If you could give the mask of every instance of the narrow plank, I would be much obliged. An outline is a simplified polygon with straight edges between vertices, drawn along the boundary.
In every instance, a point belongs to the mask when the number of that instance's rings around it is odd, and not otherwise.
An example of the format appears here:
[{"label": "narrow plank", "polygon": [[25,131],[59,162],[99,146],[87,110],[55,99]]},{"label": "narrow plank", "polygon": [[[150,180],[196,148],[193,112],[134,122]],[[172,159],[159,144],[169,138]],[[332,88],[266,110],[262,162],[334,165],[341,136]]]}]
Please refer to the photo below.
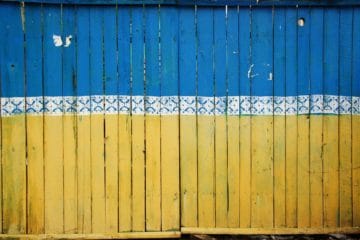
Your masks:
[{"label": "narrow plank", "polygon": [[131,62],[133,79],[132,80],[132,160],[132,192],[133,200],[132,208],[133,213],[132,218],[132,231],[145,231],[145,173],[144,169],[145,165],[145,154],[144,133],[145,129],[144,122],[145,119],[144,114],[144,78],[143,74],[144,62],[143,50],[144,46],[143,41],[144,37],[143,20],[144,22],[143,7],[132,7],[132,57]]},{"label": "narrow plank", "polygon": [[93,233],[104,233],[106,229],[105,212],[105,169],[104,116],[104,102],[103,65],[99,63],[100,59],[103,59],[103,50],[102,46],[103,42],[102,32],[103,16],[103,9],[93,7],[84,12],[84,21],[89,21],[89,29],[84,29],[83,40],[89,39],[89,47],[91,50],[90,57],[89,80],[83,80],[90,82],[83,85],[87,87],[84,92],[85,95],[88,88],[89,90],[91,99],[90,132],[91,174],[91,227]]},{"label": "narrow plank", "polygon": [[105,177],[106,189],[105,187],[106,199],[106,204],[105,202],[106,211],[105,215],[106,229],[106,233],[114,233],[118,232],[118,106],[117,95],[118,91],[117,62],[117,43],[116,38],[117,33],[116,8],[112,6],[106,6],[104,9],[104,17],[103,30],[104,36],[103,41],[104,55],[104,77],[105,99]]},{"label": "narrow plank", "polygon": [[[216,215],[215,223],[217,227],[228,227],[228,160],[227,118],[226,114],[227,90],[227,81],[226,77],[227,71],[226,66],[227,62],[226,55],[227,57],[226,44],[226,15],[225,8],[219,8],[214,9],[214,51],[215,87],[215,156],[215,210]],[[231,212],[230,213],[236,214],[239,212]]]},{"label": "narrow plank", "polygon": [[[273,227],[273,116],[253,116],[251,124],[251,152],[252,156],[251,175],[252,198],[251,215],[251,227]],[[267,9],[255,9],[252,13],[252,20],[251,31],[254,37],[251,39],[252,53],[252,62],[253,66],[251,76],[251,97],[262,96],[273,96],[273,81],[272,77],[273,67],[273,39],[272,12]],[[268,111],[272,112],[272,106],[271,99],[269,99],[270,103],[265,103],[264,112]],[[253,105],[252,111],[260,106],[258,105]],[[256,111],[263,111],[259,109],[251,114],[257,114]]]},{"label": "narrow plank", "polygon": [[[198,133],[198,213],[198,225],[201,227],[215,227],[215,197],[214,192],[215,188],[214,184],[215,180],[214,175],[215,171],[214,166],[214,112],[213,99],[214,95],[213,76],[213,69],[210,67],[213,63],[213,16],[213,9],[209,8],[197,8],[197,22],[198,62],[198,77],[197,81],[198,111],[197,121]],[[209,103],[205,105],[201,104]]]},{"label": "narrow plank", "polygon": [[[324,176],[323,174],[324,208],[324,227],[337,227],[339,224],[339,180],[338,176],[339,166],[339,150],[338,146],[339,142],[339,134],[338,136],[339,123],[337,115],[324,115],[323,136],[323,156],[324,158],[323,167]],[[339,50],[339,9],[326,9],[324,14],[324,94],[337,96],[339,92]],[[331,109],[330,101],[324,98],[324,111]]]},{"label": "narrow plank", "polygon": [[[118,141],[119,145],[118,150],[119,148],[119,232],[131,230],[132,197],[131,166],[131,121],[130,110],[130,102],[127,96],[130,96],[131,91],[130,74],[130,19],[131,9],[128,7],[118,8],[118,40],[119,62],[118,66],[119,78],[119,119],[118,127],[119,129],[119,139]],[[125,96],[122,101],[120,101],[121,96]]]},{"label": "narrow plank", "polygon": [[[180,107],[180,164],[181,186],[181,224],[184,226],[198,226],[197,217],[197,188],[198,184],[197,179],[197,148],[193,146],[197,146],[197,121],[195,115],[185,115],[185,113],[192,109],[194,114],[196,109],[196,38],[195,13],[194,8],[180,8],[179,13],[179,41],[179,73]],[[193,96],[187,101],[185,96]]]},{"label": "narrow plank", "polygon": [[[251,144],[249,140],[251,137],[251,116],[246,116],[251,110],[245,106],[245,98],[244,97],[240,99],[240,137],[240,199],[239,203],[240,207],[240,227],[245,228],[251,226]],[[251,9],[247,8],[239,8],[238,20],[239,32],[239,60],[240,64],[239,68],[240,74],[240,96],[250,96],[250,81],[248,72],[251,71],[251,44],[249,36],[251,31],[250,27],[251,25]]]},{"label": "narrow plank", "polygon": [[58,116],[54,114],[62,114],[62,61],[62,48],[55,46],[53,36],[61,36],[61,6],[56,6],[44,5],[44,34],[43,39],[44,73],[44,96],[51,97],[57,97],[52,100],[45,100],[45,110],[48,114],[44,115],[44,160],[45,182],[45,233],[63,233],[63,218],[64,209],[63,202],[64,191],[63,184],[63,119],[62,115]]},{"label": "narrow plank", "polygon": [[[28,234],[37,234],[44,233],[44,177],[43,166],[44,162],[43,155],[43,112],[32,115],[28,115],[26,119],[27,124],[26,128],[28,164],[27,192],[28,190],[27,199]],[[42,7],[30,5],[26,6],[25,17],[27,21],[25,23],[27,48],[26,46],[26,82],[30,84],[26,84],[27,97],[32,97],[41,96],[43,91],[42,66],[43,62],[42,55],[42,28],[41,21]],[[29,103],[27,109],[32,107]]]},{"label": "narrow plank", "polygon": [[161,228],[161,171],[160,132],[161,120],[158,114],[160,109],[160,91],[159,58],[159,9],[156,7],[147,7],[145,13],[146,23],[145,34],[146,78],[146,90],[145,99],[148,99],[145,103],[146,115],[145,119],[146,143],[146,231],[159,231]]},{"label": "narrow plank", "polygon": [[227,69],[228,87],[227,91],[230,98],[227,103],[228,109],[227,114],[233,116],[228,116],[227,122],[228,152],[228,184],[229,190],[228,223],[228,227],[239,227],[240,221],[240,206],[239,202],[240,198],[240,138],[239,116],[231,113],[231,111],[237,112],[237,104],[239,101],[240,88],[239,73],[239,34],[238,9],[235,7],[229,7],[227,14],[227,61]]},{"label": "narrow plank", "polygon": [[[24,113],[9,117],[3,117],[1,122],[2,134],[2,147],[1,149],[2,165],[2,233],[26,233],[26,136],[26,125]],[[24,50],[23,38],[24,34],[22,27],[20,7],[16,4],[9,4],[3,3],[0,9],[1,13],[0,30],[2,35],[1,42],[0,60],[1,64],[1,97],[18,97],[21,103],[25,102]],[[19,110],[24,112],[24,105],[20,104]],[[5,106],[4,101],[1,105]]]},{"label": "narrow plank", "polygon": [[[318,103],[315,97],[323,93],[323,50],[322,46],[323,42],[323,9],[319,8],[310,10],[310,20],[309,24],[311,25],[310,36],[310,73],[311,95],[312,99],[310,105],[313,114],[310,115],[310,173],[310,226],[313,228],[318,228],[323,226],[323,194],[322,181],[323,171],[322,169],[323,163],[323,104],[318,105]],[[316,112],[321,114],[316,115]]]},{"label": "narrow plank", "polygon": [[[178,105],[179,99],[178,78],[178,24],[178,10],[174,7],[162,7],[160,13],[161,35],[161,57],[162,61],[161,70],[161,95],[163,98],[161,104],[161,188],[162,231],[171,231],[180,229],[180,201],[179,148],[179,110]],[[170,107],[176,105],[173,109],[168,109]],[[168,113],[169,110],[171,114]]]}]

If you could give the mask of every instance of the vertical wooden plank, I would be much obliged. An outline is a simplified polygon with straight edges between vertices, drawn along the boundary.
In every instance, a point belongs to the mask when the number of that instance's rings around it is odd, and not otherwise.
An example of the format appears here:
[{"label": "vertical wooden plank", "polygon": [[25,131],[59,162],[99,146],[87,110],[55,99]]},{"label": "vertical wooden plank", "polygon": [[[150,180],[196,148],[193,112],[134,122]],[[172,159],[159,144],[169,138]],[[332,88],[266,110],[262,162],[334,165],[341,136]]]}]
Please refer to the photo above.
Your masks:
[{"label": "vertical wooden plank", "polygon": [[[26,40],[27,44],[26,51],[26,81],[27,103],[26,108],[28,112],[32,111],[32,114],[28,114],[26,119],[27,125],[26,127],[28,164],[28,173],[27,186],[28,190],[27,201],[28,227],[28,233],[35,234],[44,233],[44,177],[43,166],[44,162],[43,157],[43,112],[36,112],[35,104],[37,104],[39,98],[42,100],[43,88],[43,83],[42,74],[43,70],[42,47],[42,9],[40,6],[26,5],[25,18]],[[40,105],[41,107],[44,101],[41,101]]]},{"label": "vertical wooden plank", "polygon": [[74,40],[75,34],[75,7],[65,6],[64,5],[62,14],[63,34],[62,34],[65,39],[65,46],[63,49],[63,59],[62,57],[63,65],[62,73],[63,79],[63,91],[64,99],[63,97],[64,111],[63,123],[64,145],[64,233],[74,233],[77,227],[77,192],[76,169],[76,109],[76,102],[75,98],[76,94],[76,45]]},{"label": "vertical wooden plank", "polygon": [[322,102],[323,84],[323,46],[322,48],[323,40],[323,8],[315,8],[310,10],[310,22],[309,20],[310,28],[310,70],[311,97],[310,106],[311,111],[310,120],[310,200],[310,227],[323,227],[323,190],[322,186],[323,176],[323,130],[323,106]]},{"label": "vertical wooden plank", "polygon": [[297,151],[297,170],[298,182],[297,187],[298,191],[297,194],[298,202],[297,200],[298,218],[298,227],[305,228],[310,226],[310,215],[309,211],[310,207],[309,196],[309,121],[309,114],[308,110],[310,105],[309,98],[310,94],[309,61],[309,40],[310,26],[308,21],[309,19],[309,9],[305,7],[298,9],[298,21],[304,20],[303,26],[298,23],[297,34],[298,34],[297,41],[297,62],[298,66],[297,79],[298,97],[297,101],[298,111],[297,122],[298,126],[297,139],[298,144]]},{"label": "vertical wooden plank", "polygon": [[117,64],[117,33],[116,8],[113,6],[106,6],[104,9],[104,22],[103,27],[104,37],[104,41],[103,45],[104,49],[104,74],[105,96],[105,167],[106,181],[105,179],[106,186],[105,190],[106,196],[106,201],[105,205],[106,209],[105,217],[106,225],[106,233],[116,233],[118,230],[118,106],[117,95],[118,91]]},{"label": "vertical wooden plank", "polygon": [[334,115],[338,110],[339,76],[339,9],[325,9],[324,24],[324,96],[324,114],[329,113],[329,115],[324,115],[323,155],[324,159],[323,166],[324,200],[324,227],[335,227],[339,226],[339,180],[338,176],[339,166],[339,150],[338,146],[339,142],[339,136],[338,132],[339,126],[338,115]]},{"label": "vertical wooden plank", "polygon": [[197,100],[198,114],[197,122],[198,132],[198,215],[199,227],[215,227],[215,218],[214,177],[215,170],[214,167],[214,105],[213,100],[214,96],[213,75],[213,31],[214,17],[212,8],[202,7],[197,9],[197,17],[198,65],[198,79],[197,92],[198,98]]},{"label": "vertical wooden plank", "polygon": [[77,233],[87,233],[91,232],[91,215],[92,207],[91,200],[92,196],[91,191],[92,186],[91,175],[91,154],[89,146],[92,148],[90,136],[91,126],[89,114],[91,105],[89,99],[90,86],[91,76],[89,71],[94,69],[101,64],[92,65],[89,59],[89,25],[90,17],[88,8],[80,7],[77,11],[77,22],[76,20],[77,38],[77,85],[76,91],[77,99],[77,162]]},{"label": "vertical wooden plank", "polygon": [[162,7],[160,12],[161,32],[161,94],[161,161],[161,191],[162,231],[177,230],[180,228],[180,184],[179,167],[179,111],[178,104],[179,104],[178,73],[178,11],[176,7]]},{"label": "vertical wooden plank", "polygon": [[297,19],[297,11],[293,8],[288,8],[286,11],[286,42],[285,46],[286,56],[286,96],[288,100],[286,102],[286,122],[285,126],[286,132],[286,206],[286,227],[297,227],[297,144],[297,122],[297,104],[296,100],[297,92],[297,63],[297,40],[297,33],[296,29]]},{"label": "vertical wooden plank", "polygon": [[[227,14],[228,21],[227,24],[227,60],[228,70],[227,74],[228,80],[228,87],[227,92],[229,96],[227,104],[228,108],[227,130],[228,140],[228,171],[229,203],[228,212],[229,216],[228,223],[228,227],[239,227],[240,221],[240,206],[239,202],[240,198],[240,138],[239,140],[240,132],[240,124],[238,112],[238,106],[240,90],[239,71],[239,40],[238,42],[239,34],[238,9],[235,7],[229,7]],[[234,110],[234,114],[230,112]]]},{"label": "vertical wooden plank", "polygon": [[194,8],[184,8],[179,9],[179,70],[180,104],[180,164],[181,186],[181,222],[182,226],[191,227],[195,227],[198,225],[197,218],[197,185],[197,147],[197,122],[195,113],[196,109],[196,45],[196,37],[195,14]]},{"label": "vertical wooden plank", "polygon": [[133,165],[132,180],[133,203],[132,206],[133,216],[132,225],[133,231],[145,231],[145,173],[144,169],[145,159],[144,130],[144,74],[144,57],[143,53],[144,49],[143,38],[144,40],[143,17],[143,7],[132,7],[132,57],[131,61],[132,71],[132,144],[132,167]]},{"label": "vertical wooden plank", "polygon": [[[252,188],[251,227],[273,227],[273,131],[273,117],[263,115],[272,115],[272,109],[273,83],[272,75],[273,67],[273,27],[272,10],[264,8],[253,9],[251,30],[252,34],[251,42],[252,46],[252,62],[253,66],[251,74],[251,96],[254,100],[252,102],[252,114],[262,116],[253,116],[251,126],[251,149],[252,159],[251,174]],[[268,98],[261,105],[261,97]],[[258,96],[259,100],[255,100]]]},{"label": "vertical wooden plank", "polygon": [[88,32],[84,32],[84,37],[83,41],[89,41],[85,38],[89,39],[90,56],[89,80],[86,80],[90,83],[83,83],[90,92],[91,107],[90,124],[90,138],[91,160],[91,212],[92,220],[91,225],[93,233],[104,233],[106,224],[105,217],[105,172],[104,127],[104,103],[103,64],[98,64],[103,58],[103,50],[102,46],[103,42],[102,28],[103,24],[103,8],[92,7],[85,12],[84,13],[84,21],[89,21],[89,27]]},{"label": "vertical wooden plank", "polygon": [[349,8],[344,8],[340,10],[340,26],[339,30],[341,35],[340,41],[339,70],[339,89],[340,105],[339,114],[341,114],[339,118],[339,171],[339,190],[340,198],[339,202],[340,210],[340,227],[352,227],[352,207],[351,170],[352,165],[351,164],[351,117],[350,111],[351,103],[351,83],[352,39],[352,32],[353,10]]},{"label": "vertical wooden plank", "polygon": [[247,103],[249,101],[250,91],[249,69],[251,71],[251,44],[250,40],[251,30],[250,28],[251,24],[251,8],[240,7],[238,17],[239,25],[239,57],[240,67],[239,65],[240,77],[240,118],[240,176],[240,227],[247,228],[251,226],[251,140],[251,124],[250,109]]},{"label": "vertical wooden plank", "polygon": [[26,136],[26,125],[24,111],[25,92],[24,59],[23,34],[21,14],[19,5],[2,3],[0,10],[1,11],[0,30],[2,34],[0,56],[1,60],[1,97],[19,97],[18,99],[11,102],[2,98],[3,114],[6,110],[6,106],[9,105],[17,108],[18,114],[7,117],[3,117],[1,122],[2,134],[2,183],[2,229],[3,233],[26,233]]},{"label": "vertical wooden plank", "polygon": [[[227,121],[226,112],[227,92],[226,65],[227,61],[226,57],[227,53],[226,49],[226,15],[225,8],[220,7],[215,9],[214,10],[214,57],[215,79],[215,148],[215,191],[215,203],[216,227],[227,227],[228,225],[227,219],[228,215],[228,157]],[[236,214],[239,212],[229,212],[231,214]]]},{"label": "vertical wooden plank", "polygon": [[130,25],[131,9],[128,7],[123,7],[118,9],[118,40],[119,62],[118,66],[119,78],[119,121],[118,125],[119,131],[118,150],[119,148],[119,232],[131,230],[132,199],[131,164],[131,131],[130,100],[131,89],[130,76]]},{"label": "vertical wooden plank", "polygon": [[[63,214],[64,210],[63,201],[64,192],[63,185],[63,123],[62,110],[63,106],[62,89],[62,48],[53,42],[57,38],[62,35],[61,28],[61,5],[44,5],[44,94],[45,98],[44,135],[44,153],[45,187],[45,233],[63,233]],[[60,116],[55,115],[60,113]]]},{"label": "vertical wooden plank", "polygon": [[146,80],[145,109],[147,114],[145,118],[146,134],[146,231],[159,231],[161,228],[161,181],[160,138],[160,118],[159,114],[160,108],[160,101],[159,56],[159,9],[156,7],[147,7],[145,14],[146,21],[145,36]]}]

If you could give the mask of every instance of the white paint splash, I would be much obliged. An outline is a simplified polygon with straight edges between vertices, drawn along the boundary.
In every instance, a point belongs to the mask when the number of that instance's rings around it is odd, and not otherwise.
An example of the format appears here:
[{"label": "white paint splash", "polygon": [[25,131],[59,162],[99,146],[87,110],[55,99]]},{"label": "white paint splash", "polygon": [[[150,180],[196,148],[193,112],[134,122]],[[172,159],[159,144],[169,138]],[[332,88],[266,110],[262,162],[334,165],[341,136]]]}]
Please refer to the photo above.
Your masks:
[{"label": "white paint splash", "polygon": [[254,66],[254,64],[251,64],[248,71],[247,75],[250,80],[251,77],[252,69]]},{"label": "white paint splash", "polygon": [[273,73],[271,72],[270,71],[268,80],[272,81],[273,79]]},{"label": "white paint splash", "polygon": [[65,43],[64,47],[69,47],[71,43],[72,35],[70,35],[65,38]]},{"label": "white paint splash", "polygon": [[53,34],[53,40],[55,47],[61,47],[63,44],[63,40],[62,42],[61,36],[60,36]]}]

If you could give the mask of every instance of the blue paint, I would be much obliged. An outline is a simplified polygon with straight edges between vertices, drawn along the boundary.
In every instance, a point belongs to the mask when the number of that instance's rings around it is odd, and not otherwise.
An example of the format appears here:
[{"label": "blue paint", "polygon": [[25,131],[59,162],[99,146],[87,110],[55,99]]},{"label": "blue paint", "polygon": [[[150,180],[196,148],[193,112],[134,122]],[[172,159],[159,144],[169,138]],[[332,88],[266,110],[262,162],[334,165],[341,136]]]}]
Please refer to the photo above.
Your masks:
[{"label": "blue paint", "polygon": [[239,60],[240,64],[239,68],[240,72],[240,95],[250,96],[250,80],[248,76],[249,70],[251,67],[251,44],[250,40],[251,32],[250,26],[251,16],[251,12],[249,8],[240,8],[238,16],[239,28]]},{"label": "blue paint", "polygon": [[131,11],[130,8],[124,7],[120,7],[118,11],[118,49],[119,53],[118,56],[119,62],[118,66],[119,78],[119,91],[118,91],[120,95],[130,95],[131,91],[130,76],[130,26]]},{"label": "blue paint", "polygon": [[228,10],[227,36],[227,56],[228,88],[228,96],[238,96],[240,93],[239,69],[239,38],[238,13],[236,7],[229,7]]},{"label": "blue paint", "polygon": [[286,72],[286,67],[285,69],[286,60],[285,45],[286,41],[285,37],[286,33],[286,24],[285,20],[286,8],[275,8],[274,11],[274,76],[274,96],[285,96],[286,88],[285,90]]},{"label": "blue paint", "polygon": [[286,41],[285,47],[286,55],[286,96],[297,96],[297,65],[298,67],[297,60],[297,11],[294,7],[286,10],[286,37],[285,35]]},{"label": "blue paint", "polygon": [[352,95],[355,96],[360,96],[360,44],[360,31],[357,30],[360,29],[360,8],[354,8],[353,30],[353,37],[352,41],[353,45],[352,58]]},{"label": "blue paint", "polygon": [[[225,8],[215,8],[214,11],[214,49],[215,83],[215,96],[227,96],[227,61],[226,57],[228,53],[227,54],[226,37],[226,23]],[[221,107],[220,105],[215,107]]]},{"label": "blue paint", "polygon": [[309,69],[310,65],[309,52],[309,39],[310,29],[311,25],[307,22],[310,18],[309,9],[307,8],[303,8],[298,10],[298,21],[304,19],[305,23],[304,26],[300,26],[297,24],[297,63],[298,68],[297,75],[297,79],[298,95],[309,95],[310,91],[310,82]]}]

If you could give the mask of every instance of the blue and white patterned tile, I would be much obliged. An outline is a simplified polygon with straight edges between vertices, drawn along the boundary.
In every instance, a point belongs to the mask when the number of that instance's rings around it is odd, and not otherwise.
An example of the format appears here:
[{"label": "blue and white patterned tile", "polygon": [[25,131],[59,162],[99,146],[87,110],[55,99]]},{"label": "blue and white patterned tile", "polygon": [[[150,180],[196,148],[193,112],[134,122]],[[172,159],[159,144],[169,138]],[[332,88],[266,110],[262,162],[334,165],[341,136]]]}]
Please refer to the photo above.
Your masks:
[{"label": "blue and white patterned tile", "polygon": [[215,103],[214,105],[215,115],[224,115],[227,111],[227,97],[215,97],[214,99]]},{"label": "blue and white patterned tile", "polygon": [[132,96],[131,99],[131,113],[134,115],[144,115],[145,113],[145,104],[144,97],[142,96]]},{"label": "blue and white patterned tile", "polygon": [[196,113],[196,103],[197,105],[196,97],[192,96],[180,96],[179,100],[180,102],[180,114],[183,115],[195,115]]},{"label": "blue and white patterned tile", "polygon": [[1,98],[1,115],[5,117],[14,115],[23,114],[25,111],[25,98],[15,97],[11,98]]},{"label": "blue and white patterned tile", "polygon": [[26,113],[30,115],[40,115],[44,113],[44,104],[43,97],[27,97],[26,100]]},{"label": "blue and white patterned tile", "polygon": [[116,95],[106,95],[105,98],[105,113],[108,114],[118,114],[118,96]]},{"label": "blue and white patterned tile", "polygon": [[119,106],[119,114],[130,114],[131,104],[131,97],[129,96],[124,95],[120,95],[118,96]]},{"label": "blue and white patterned tile", "polygon": [[227,114],[232,116],[236,116],[240,114],[240,97],[238,96],[229,96],[227,99]]},{"label": "blue and white patterned tile", "polygon": [[146,96],[145,99],[145,113],[149,115],[158,115],[160,114],[161,104],[161,99],[160,97],[152,96]]},{"label": "blue and white patterned tile", "polygon": [[177,96],[164,96],[160,98],[161,103],[160,114],[163,115],[178,115],[179,113],[179,97]]},{"label": "blue and white patterned tile", "polygon": [[197,113],[198,115],[202,115],[209,116],[214,115],[215,100],[214,97],[204,97],[198,96],[197,99]]}]

